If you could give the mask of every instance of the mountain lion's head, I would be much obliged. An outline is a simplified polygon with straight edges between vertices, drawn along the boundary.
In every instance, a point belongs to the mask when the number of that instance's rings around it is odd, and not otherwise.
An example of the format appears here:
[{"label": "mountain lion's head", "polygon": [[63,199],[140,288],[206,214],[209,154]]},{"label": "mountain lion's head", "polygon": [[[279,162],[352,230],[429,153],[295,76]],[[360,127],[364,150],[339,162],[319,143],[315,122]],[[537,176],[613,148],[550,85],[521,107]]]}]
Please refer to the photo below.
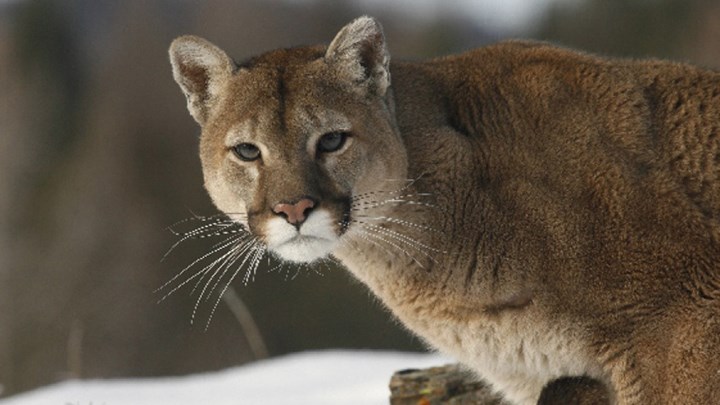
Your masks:
[{"label": "mountain lion's head", "polygon": [[[217,207],[231,218],[245,227],[271,251],[287,261],[308,262],[330,255],[345,235],[352,232],[358,210],[358,196],[379,193],[395,187],[389,180],[406,178],[407,158],[393,118],[388,55],[380,25],[372,18],[362,17],[343,28],[328,47],[309,47],[277,50],[238,64],[217,47],[205,40],[194,36],[180,37],[171,44],[170,55],[174,77],[186,96],[189,111],[202,128],[200,151],[206,188]],[[382,215],[383,204],[366,204],[364,215],[371,209],[375,216]]]}]

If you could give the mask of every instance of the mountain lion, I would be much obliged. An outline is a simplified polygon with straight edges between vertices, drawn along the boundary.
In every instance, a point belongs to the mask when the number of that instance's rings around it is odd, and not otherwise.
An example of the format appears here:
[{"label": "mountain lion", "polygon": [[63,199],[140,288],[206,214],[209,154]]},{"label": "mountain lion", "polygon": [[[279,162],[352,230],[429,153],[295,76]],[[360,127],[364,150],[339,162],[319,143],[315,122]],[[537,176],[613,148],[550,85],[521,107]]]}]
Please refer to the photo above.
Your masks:
[{"label": "mountain lion", "polygon": [[225,259],[253,269],[267,250],[284,261],[307,263],[333,256],[368,286],[403,324],[435,348],[460,360],[514,404],[561,403],[567,398],[586,403],[649,404],[720,404],[720,74],[679,63],[605,59],[540,43],[512,41],[419,63],[391,62],[380,23],[369,17],[358,18],[343,28],[329,45],[275,50],[239,64],[206,40],[188,35],[175,40],[169,48],[174,77],[185,94],[190,113],[201,126],[200,153],[207,192],[239,235],[225,244],[235,253]]}]

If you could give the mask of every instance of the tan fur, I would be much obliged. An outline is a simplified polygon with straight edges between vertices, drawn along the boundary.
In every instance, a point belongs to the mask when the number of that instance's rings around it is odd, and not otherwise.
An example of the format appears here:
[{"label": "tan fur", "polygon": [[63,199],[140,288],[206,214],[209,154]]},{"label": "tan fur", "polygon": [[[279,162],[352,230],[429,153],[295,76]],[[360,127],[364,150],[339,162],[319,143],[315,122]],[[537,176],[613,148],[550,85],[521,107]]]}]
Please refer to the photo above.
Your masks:
[{"label": "tan fur", "polygon": [[[329,46],[276,50],[239,66],[205,40],[187,36],[174,41],[170,51],[176,79],[188,97],[188,107],[202,128],[200,153],[208,192],[218,208],[245,224],[262,242],[288,247],[290,261],[331,253],[378,296],[406,326],[435,347],[465,363],[517,404],[536,403],[545,385],[556,380],[542,400],[552,402],[572,389],[571,397],[594,396],[620,404],[720,404],[720,74],[682,64],[659,61],[610,60],[538,43],[506,42],[454,56],[416,63],[391,63],[378,22],[364,16],[346,26]],[[275,204],[291,202],[310,196],[319,203],[298,232],[271,210]],[[346,130],[352,134],[342,149],[321,155],[316,148],[323,134]],[[242,142],[257,144],[263,157],[256,162],[240,161],[230,149]],[[592,380],[605,385],[605,393]]]}]

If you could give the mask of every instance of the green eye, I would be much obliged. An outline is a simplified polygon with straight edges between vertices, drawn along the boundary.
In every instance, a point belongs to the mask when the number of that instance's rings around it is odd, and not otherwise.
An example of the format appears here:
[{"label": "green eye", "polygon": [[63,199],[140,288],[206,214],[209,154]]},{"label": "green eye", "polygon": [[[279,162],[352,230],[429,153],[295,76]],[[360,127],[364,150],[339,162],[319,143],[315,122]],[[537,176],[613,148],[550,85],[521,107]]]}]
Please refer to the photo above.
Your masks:
[{"label": "green eye", "polygon": [[253,161],[259,159],[261,154],[258,147],[252,144],[248,143],[241,143],[232,148],[234,152],[241,160],[246,161]]},{"label": "green eye", "polygon": [[325,134],[320,138],[318,142],[317,147],[318,152],[323,153],[327,153],[334,152],[342,148],[346,141],[349,134],[346,132],[336,131]]}]

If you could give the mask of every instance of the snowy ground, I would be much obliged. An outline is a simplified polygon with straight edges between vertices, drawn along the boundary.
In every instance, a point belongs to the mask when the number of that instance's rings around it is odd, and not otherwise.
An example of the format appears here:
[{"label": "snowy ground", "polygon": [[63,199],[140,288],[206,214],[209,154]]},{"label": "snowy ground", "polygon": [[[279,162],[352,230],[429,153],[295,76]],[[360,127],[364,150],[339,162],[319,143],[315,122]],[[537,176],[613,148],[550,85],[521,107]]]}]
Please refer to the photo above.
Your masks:
[{"label": "snowy ground", "polygon": [[387,387],[392,373],[401,369],[430,367],[450,363],[448,359],[436,354],[403,353],[370,351],[327,351],[300,353],[255,363],[218,372],[171,378],[69,381],[46,387],[5,399],[0,401],[0,405],[171,405],[209,404],[218,405],[233,404],[264,405],[285,404],[302,405],[306,404],[321,405],[325,404],[360,405],[388,404],[389,392]]}]

